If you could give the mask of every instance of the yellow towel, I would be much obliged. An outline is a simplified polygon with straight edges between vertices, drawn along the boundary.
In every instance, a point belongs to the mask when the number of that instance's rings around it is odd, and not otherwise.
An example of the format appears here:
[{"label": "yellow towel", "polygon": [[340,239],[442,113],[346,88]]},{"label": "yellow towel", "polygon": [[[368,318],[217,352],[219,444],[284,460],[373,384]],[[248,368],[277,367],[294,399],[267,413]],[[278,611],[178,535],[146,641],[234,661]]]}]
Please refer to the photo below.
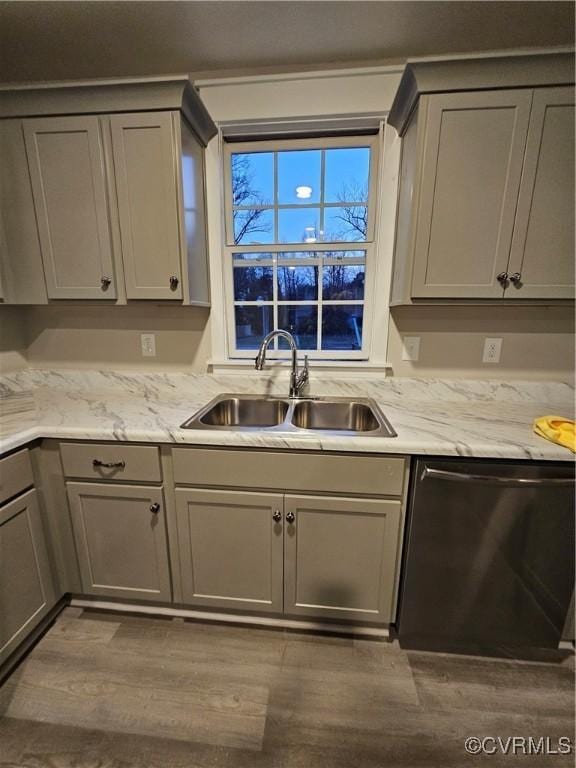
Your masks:
[{"label": "yellow towel", "polygon": [[535,433],[542,437],[567,448],[576,453],[576,439],[575,422],[569,419],[560,416],[550,415],[538,418],[534,421],[533,428]]}]

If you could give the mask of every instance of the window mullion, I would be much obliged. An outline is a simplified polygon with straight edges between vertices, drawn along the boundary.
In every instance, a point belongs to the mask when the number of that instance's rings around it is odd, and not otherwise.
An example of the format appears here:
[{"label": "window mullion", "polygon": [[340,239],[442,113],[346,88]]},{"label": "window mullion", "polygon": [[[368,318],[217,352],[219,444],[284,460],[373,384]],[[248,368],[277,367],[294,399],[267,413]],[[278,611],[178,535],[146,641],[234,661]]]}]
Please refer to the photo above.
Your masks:
[{"label": "window mullion", "polygon": [[[273,258],[273,328],[277,329],[278,327],[278,259],[276,253]],[[278,338],[274,337],[274,350],[278,350]]]},{"label": "window mullion", "polygon": [[322,324],[323,290],[323,261],[321,256],[320,258],[320,262],[318,266],[318,296],[317,319],[317,350],[321,352],[322,346]]},{"label": "window mullion", "polygon": [[274,152],[273,155],[274,193],[274,242],[278,244],[279,234],[279,217],[278,204],[279,200],[278,193],[278,152]]},{"label": "window mullion", "polygon": [[320,239],[324,240],[325,222],[324,208],[325,204],[325,150],[323,149],[321,153],[321,166],[320,189]]}]

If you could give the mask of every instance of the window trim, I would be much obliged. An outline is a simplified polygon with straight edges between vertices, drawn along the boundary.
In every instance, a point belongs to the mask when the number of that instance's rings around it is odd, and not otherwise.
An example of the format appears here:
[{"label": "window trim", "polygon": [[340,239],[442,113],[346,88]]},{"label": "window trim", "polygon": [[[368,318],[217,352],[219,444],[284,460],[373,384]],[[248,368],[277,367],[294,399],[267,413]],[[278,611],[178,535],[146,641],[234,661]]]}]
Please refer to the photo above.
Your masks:
[{"label": "window trim", "polygon": [[[312,360],[355,361],[369,360],[372,337],[372,323],[374,312],[374,290],[376,267],[379,178],[381,163],[381,137],[381,133],[290,139],[286,138],[245,141],[222,141],[224,222],[223,231],[225,242],[223,246],[224,268],[224,294],[227,337],[227,354],[229,361],[252,359],[257,350],[244,350],[236,348],[235,307],[233,277],[233,254],[241,252],[252,253],[263,252],[267,253],[344,251],[359,250],[365,251],[365,267],[364,298],[360,300],[334,300],[323,302],[320,295],[317,301],[278,301],[276,296],[269,302],[241,302],[248,306],[271,305],[275,308],[283,304],[317,306],[320,314],[323,303],[337,305],[363,305],[362,349],[358,350],[302,350]],[[335,241],[306,244],[302,243],[234,244],[231,190],[231,154],[246,152],[276,152],[303,149],[324,149],[354,147],[369,147],[371,151],[367,208],[368,214],[367,239],[363,241]],[[276,341],[269,349],[268,357],[277,360],[286,360],[288,355],[286,350],[278,350]],[[320,204],[286,205],[281,208],[317,208]],[[274,203],[262,207],[271,210],[279,210],[278,205]],[[327,207],[341,207],[341,203],[323,204]],[[256,262],[252,266],[262,266],[262,262]],[[301,260],[302,267],[306,265],[306,260]]]}]

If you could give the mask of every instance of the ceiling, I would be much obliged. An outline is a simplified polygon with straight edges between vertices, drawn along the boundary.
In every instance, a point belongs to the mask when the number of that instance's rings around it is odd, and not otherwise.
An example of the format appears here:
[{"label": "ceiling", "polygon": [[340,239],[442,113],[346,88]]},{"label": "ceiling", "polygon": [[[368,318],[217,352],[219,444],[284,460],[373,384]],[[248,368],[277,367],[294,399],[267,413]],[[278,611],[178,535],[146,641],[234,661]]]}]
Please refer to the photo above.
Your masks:
[{"label": "ceiling", "polygon": [[574,6],[572,2],[539,1],[485,2],[402,2],[347,0],[336,2],[329,0],[238,1],[214,0],[207,2],[91,2],[0,2],[0,81],[47,80],[178,73],[240,72],[254,70],[275,70],[404,60],[409,57],[511,48],[574,45]]}]

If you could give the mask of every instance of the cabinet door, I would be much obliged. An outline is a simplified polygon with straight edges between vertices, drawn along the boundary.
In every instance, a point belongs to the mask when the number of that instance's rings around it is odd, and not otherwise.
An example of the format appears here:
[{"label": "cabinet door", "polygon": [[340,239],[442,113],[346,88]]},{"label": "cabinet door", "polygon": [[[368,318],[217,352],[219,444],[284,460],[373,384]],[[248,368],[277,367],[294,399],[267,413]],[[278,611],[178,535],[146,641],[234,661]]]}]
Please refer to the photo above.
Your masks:
[{"label": "cabinet door", "polygon": [[0,508],[0,663],[4,661],[56,602],[50,567],[38,508],[36,491],[32,490]]},{"label": "cabinet door", "polygon": [[399,535],[402,505],[399,501],[293,496],[285,496],[285,569],[284,612],[291,614],[379,623],[391,622],[394,615],[393,605],[399,556]]},{"label": "cabinet door", "polygon": [[94,116],[54,117],[24,121],[24,133],[48,296],[54,299],[114,299],[116,295],[113,277],[111,241],[105,184],[104,159],[98,118]]},{"label": "cabinet door", "polygon": [[420,173],[420,191],[416,229],[415,253],[412,298],[497,298],[503,296],[503,289],[496,276],[507,268],[527,132],[531,100],[530,90],[508,90],[442,94],[428,97],[426,136]]},{"label": "cabinet door", "polygon": [[572,298],[574,294],[574,254],[575,250],[574,227],[575,192],[574,183],[574,87],[536,89],[534,95],[528,137],[509,267],[509,274],[519,273],[521,281],[512,283],[506,293],[506,298]]},{"label": "cabinet door", "polygon": [[137,486],[119,486],[82,483],[68,483],[67,488],[80,567],[83,590],[85,594],[164,601],[171,601],[171,589],[165,515],[161,489]]},{"label": "cabinet door", "polygon": [[176,489],[176,498],[183,594],[185,602],[196,605],[248,610],[260,612],[282,612],[282,573],[283,567],[282,520],[283,496],[273,494],[259,494],[229,491]]},{"label": "cabinet door", "polygon": [[115,115],[110,118],[123,259],[127,299],[182,299],[177,177],[176,172],[176,149],[170,112]]}]

